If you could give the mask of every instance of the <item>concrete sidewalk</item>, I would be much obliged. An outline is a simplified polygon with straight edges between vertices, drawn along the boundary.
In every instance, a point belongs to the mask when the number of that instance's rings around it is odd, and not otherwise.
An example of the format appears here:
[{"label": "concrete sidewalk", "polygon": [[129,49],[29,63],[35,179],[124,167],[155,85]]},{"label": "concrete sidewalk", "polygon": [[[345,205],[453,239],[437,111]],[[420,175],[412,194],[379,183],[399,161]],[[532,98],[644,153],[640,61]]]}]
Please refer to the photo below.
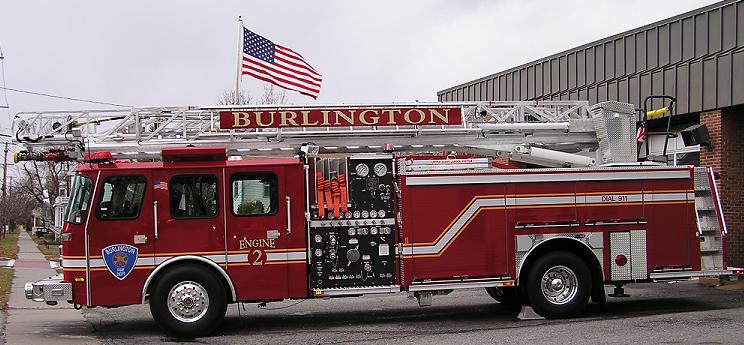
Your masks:
[{"label": "concrete sidewalk", "polygon": [[24,284],[46,278],[57,274],[55,270],[51,269],[49,263],[37,248],[33,241],[25,231],[20,231],[18,243],[19,251],[14,267],[15,273],[7,310],[8,314],[5,332],[5,340],[7,344],[100,344],[93,335],[93,330],[90,324],[86,322],[81,312],[74,309],[72,305],[62,301],[56,306],[49,306],[44,303],[35,302],[25,299]]}]

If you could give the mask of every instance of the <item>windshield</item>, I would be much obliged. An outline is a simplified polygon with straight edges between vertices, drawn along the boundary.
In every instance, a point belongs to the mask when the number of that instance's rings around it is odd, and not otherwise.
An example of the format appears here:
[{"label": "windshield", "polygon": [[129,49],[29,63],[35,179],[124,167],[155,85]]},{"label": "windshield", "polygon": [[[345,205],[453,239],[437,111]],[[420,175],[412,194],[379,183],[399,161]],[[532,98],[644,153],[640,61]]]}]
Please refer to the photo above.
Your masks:
[{"label": "windshield", "polygon": [[81,224],[85,215],[86,215],[89,203],[91,193],[92,183],[90,179],[86,177],[78,175],[74,175],[72,182],[72,186],[71,193],[65,216],[65,221],[77,224]]}]

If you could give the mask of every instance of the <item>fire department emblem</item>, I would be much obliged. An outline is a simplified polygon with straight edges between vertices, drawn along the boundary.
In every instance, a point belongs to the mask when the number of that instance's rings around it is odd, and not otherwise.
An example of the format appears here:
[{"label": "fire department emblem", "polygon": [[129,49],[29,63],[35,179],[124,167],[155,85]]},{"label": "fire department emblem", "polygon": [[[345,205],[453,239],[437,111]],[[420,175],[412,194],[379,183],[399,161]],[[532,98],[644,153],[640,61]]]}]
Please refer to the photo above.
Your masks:
[{"label": "fire department emblem", "polygon": [[114,244],[102,249],[102,255],[108,269],[117,279],[122,280],[128,276],[128,275],[133,269],[137,260],[138,254],[138,248],[125,244]]}]

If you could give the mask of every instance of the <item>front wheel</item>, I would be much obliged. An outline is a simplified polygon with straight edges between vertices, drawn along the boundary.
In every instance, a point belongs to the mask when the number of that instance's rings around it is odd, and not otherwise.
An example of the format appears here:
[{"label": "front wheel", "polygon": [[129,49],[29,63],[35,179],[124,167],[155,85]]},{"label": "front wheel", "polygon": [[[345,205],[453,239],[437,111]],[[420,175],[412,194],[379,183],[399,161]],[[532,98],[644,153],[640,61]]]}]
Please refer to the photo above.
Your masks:
[{"label": "front wheel", "polygon": [[207,335],[214,331],[223,320],[227,307],[225,290],[219,278],[212,272],[201,266],[193,264],[185,264],[173,268],[163,273],[152,290],[150,301],[151,314],[160,327],[168,334],[178,337],[190,338]]},{"label": "front wheel", "polygon": [[575,316],[582,311],[588,302],[591,292],[591,276],[588,267],[578,256],[566,251],[555,251],[547,254],[536,261],[527,278],[527,294],[531,305],[537,313],[547,318],[567,318]]}]

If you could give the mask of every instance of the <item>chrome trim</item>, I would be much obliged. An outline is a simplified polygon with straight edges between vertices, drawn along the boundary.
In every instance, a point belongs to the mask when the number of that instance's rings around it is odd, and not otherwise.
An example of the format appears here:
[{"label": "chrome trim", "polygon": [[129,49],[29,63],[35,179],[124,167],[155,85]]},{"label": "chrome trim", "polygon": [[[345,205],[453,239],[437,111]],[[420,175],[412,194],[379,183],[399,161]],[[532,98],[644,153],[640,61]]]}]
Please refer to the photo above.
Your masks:
[{"label": "chrome trim", "polygon": [[188,255],[186,256],[180,256],[171,258],[163,262],[159,265],[150,273],[145,282],[142,289],[141,301],[144,305],[147,290],[152,280],[157,274],[159,271],[175,262],[186,260],[195,260],[206,263],[217,270],[224,277],[228,284],[231,292],[232,301],[237,301],[235,288],[232,281],[226,271],[216,263],[214,261],[198,256]]},{"label": "chrome trim", "polygon": [[724,270],[714,270],[692,271],[682,271],[660,272],[653,272],[649,274],[649,278],[654,280],[661,279],[687,279],[696,277],[711,276],[723,276],[734,275],[737,270],[741,271],[741,268],[730,267]]},{"label": "chrome trim", "polygon": [[86,220],[84,228],[85,246],[85,256],[86,264],[85,268],[86,280],[86,305],[91,307],[91,292],[90,279],[91,275],[90,270],[90,250],[89,246],[90,244],[89,237],[88,228],[90,221],[92,211],[93,213],[94,204],[96,197],[97,189],[100,178],[101,171],[99,170],[96,176],[96,180],[90,197]]},{"label": "chrome trim", "polygon": [[401,291],[399,285],[390,285],[386,286],[376,286],[362,287],[340,288],[318,289],[313,289],[313,295],[318,297],[329,296],[347,296],[352,295],[373,294],[392,293],[396,293]]},{"label": "chrome trim", "polygon": [[585,226],[602,226],[623,225],[638,225],[647,224],[647,221],[643,220],[639,220],[637,221],[601,221],[587,222],[586,221]]},{"label": "chrome trim", "polygon": [[286,202],[286,211],[287,225],[286,234],[289,235],[292,233],[291,226],[291,200],[290,196],[286,196],[285,198]]},{"label": "chrome trim", "polygon": [[715,180],[715,175],[714,171],[712,167],[708,167],[709,173],[709,180],[712,185],[714,193],[715,192],[717,204],[717,209],[719,217],[719,222],[722,226],[722,231],[723,235],[728,235],[728,229],[725,220],[723,207],[720,199],[720,195]]},{"label": "chrome trim", "polygon": [[[690,172],[687,170],[673,171],[651,171],[637,170],[635,171],[597,172],[578,173],[580,172],[567,173],[539,174],[513,174],[454,176],[411,176],[405,179],[406,185],[410,186],[431,185],[451,185],[474,184],[509,183],[532,182],[555,182],[578,181],[596,181],[619,180],[661,179],[690,178]],[[555,172],[561,172],[557,168]]]},{"label": "chrome trim", "polygon": [[443,283],[435,282],[429,283],[413,284],[408,287],[408,291],[421,291],[444,290],[469,289],[476,288],[514,286],[515,281],[510,279],[505,279],[503,280],[479,281],[464,281],[457,283]]},{"label": "chrome trim", "polygon": [[353,219],[331,220],[314,220],[309,222],[310,227],[319,227],[350,226],[354,227],[363,226],[386,225],[395,225],[395,221],[394,218],[366,218],[362,219]]},{"label": "chrome trim", "polygon": [[570,227],[577,227],[581,225],[578,223],[557,223],[555,224],[518,224],[513,227],[516,229],[521,229],[542,228],[549,228]]},{"label": "chrome trim", "polygon": [[154,229],[154,237],[157,241],[159,232],[158,231],[158,222],[159,224],[158,215],[158,202],[156,199],[153,203],[153,209]]}]

